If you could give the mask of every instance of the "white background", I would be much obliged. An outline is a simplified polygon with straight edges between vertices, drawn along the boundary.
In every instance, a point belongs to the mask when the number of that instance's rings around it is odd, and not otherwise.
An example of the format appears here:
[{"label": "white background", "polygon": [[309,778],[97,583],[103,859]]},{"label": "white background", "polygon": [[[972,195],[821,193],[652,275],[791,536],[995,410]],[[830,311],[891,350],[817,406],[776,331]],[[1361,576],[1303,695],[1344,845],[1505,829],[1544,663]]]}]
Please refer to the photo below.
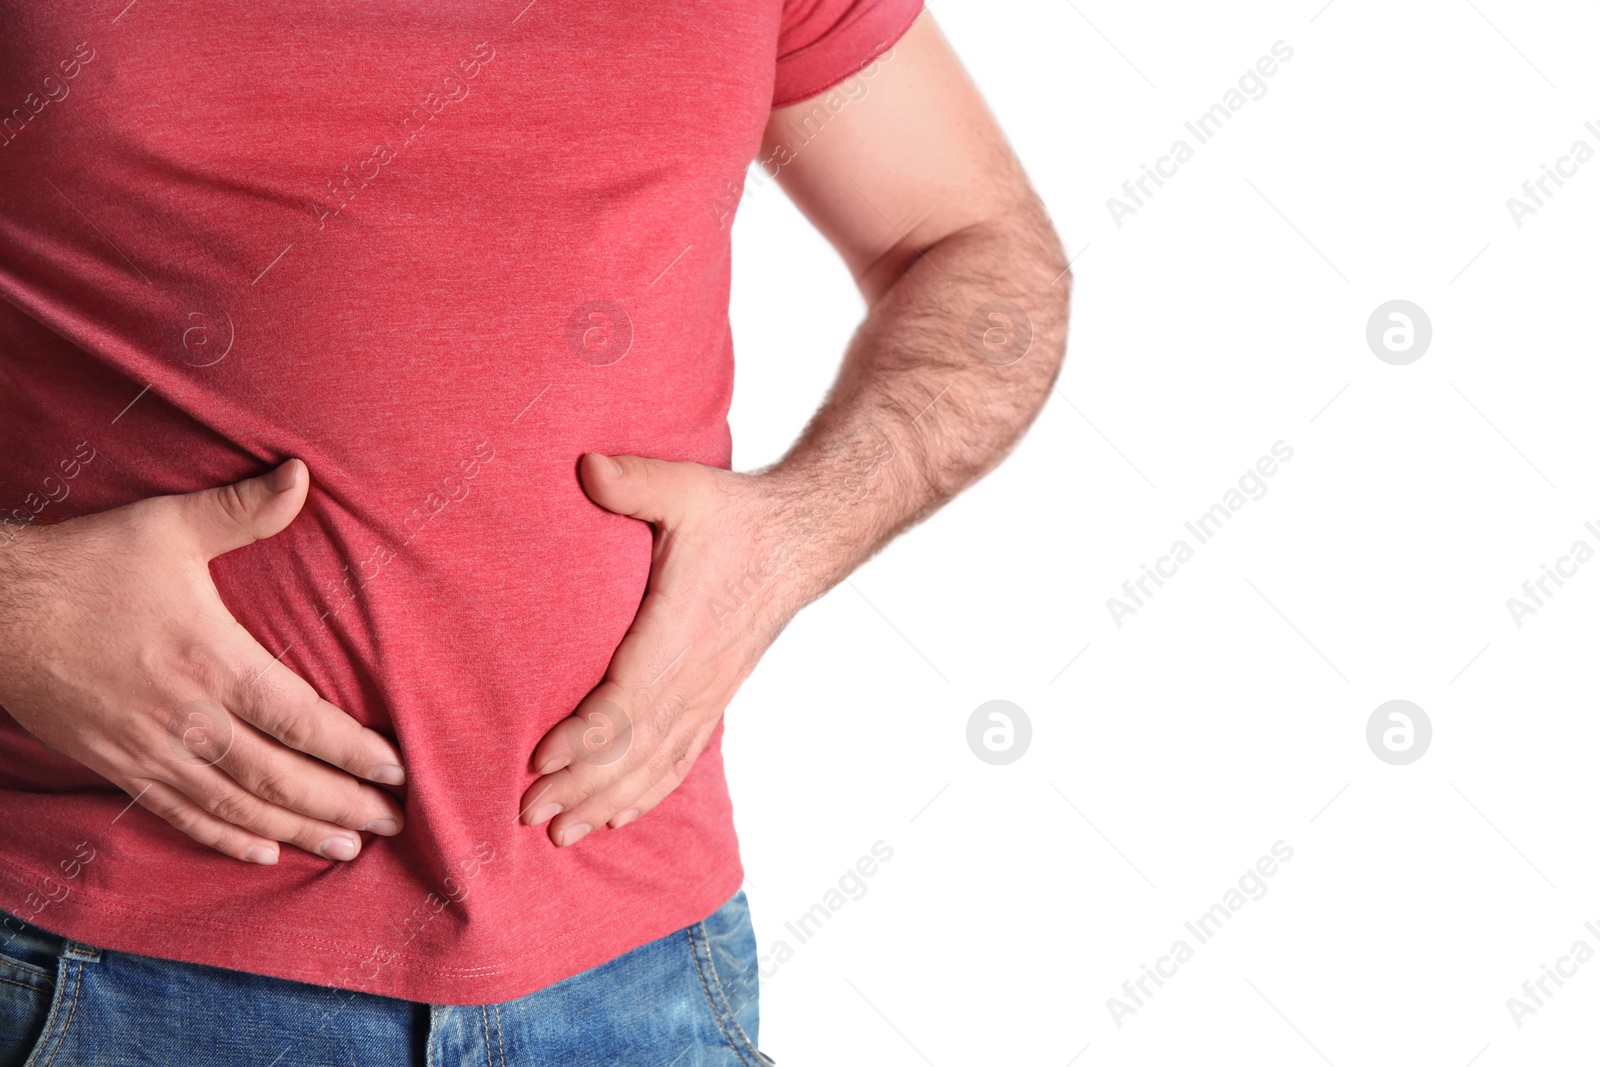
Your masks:
[{"label": "white background", "polygon": [[[1581,939],[1600,952],[1600,869],[1595,850],[1595,626],[1600,560],[1585,566],[1518,629],[1505,602],[1598,525],[1594,237],[1600,230],[1600,159],[1589,163],[1518,229],[1505,202],[1600,122],[1593,5],[1349,0],[1189,5],[939,0],[933,11],[1010,135],[1067,244],[1077,277],[1066,372],[1035,426],[1006,465],[804,613],[782,637],[728,712],[727,757],[762,953],[787,939],[795,955],[763,981],[763,1046],[782,1063],[1444,1065],[1594,1063],[1600,960],[1586,964],[1517,1028],[1505,1002]],[[779,456],[824,391],[862,307],[844,268],[772,186],[747,194],[736,229],[736,466],[746,470]],[[1294,459],[1119,630],[1105,602],[1158,557],[1280,439]],[[967,717],[989,699],[1014,700],[1032,719],[1032,746],[1008,767],[983,764],[966,747]],[[1365,742],[1368,716],[1395,697],[1417,702],[1433,722],[1432,746],[1410,766],[1381,763]],[[1367,317],[1392,298],[1415,301],[1432,320],[1432,346],[1410,366],[1384,364],[1366,346]],[[1183,130],[1280,39],[1294,55],[1208,144]],[[1294,855],[1208,944],[1184,930],[1280,839]],[[803,946],[784,930],[880,839],[894,857]],[[1182,136],[1197,154],[1119,229],[1105,202]],[[1196,955],[1118,1028],[1106,1002],[1182,937]]]}]

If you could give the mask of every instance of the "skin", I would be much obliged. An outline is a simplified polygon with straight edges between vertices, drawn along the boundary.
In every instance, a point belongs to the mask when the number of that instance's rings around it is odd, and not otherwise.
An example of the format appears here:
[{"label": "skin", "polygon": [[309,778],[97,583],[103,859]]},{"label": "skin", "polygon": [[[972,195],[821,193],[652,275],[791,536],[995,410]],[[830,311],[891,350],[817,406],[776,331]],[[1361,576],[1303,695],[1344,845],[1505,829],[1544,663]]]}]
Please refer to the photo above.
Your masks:
[{"label": "skin", "polygon": [[222,853],[248,862],[275,864],[281,841],[333,860],[352,860],[362,847],[360,831],[399,834],[405,819],[395,798],[361,779],[399,785],[405,778],[394,744],[327,702],[251,637],[225,608],[209,575],[208,560],[282,531],[300,510],[310,489],[306,466],[293,459],[266,476],[191,494],[154,498],[51,526],[26,528],[0,551],[0,702],[34,737],[111,781],[179,830]]},{"label": "skin", "polygon": [[[623,827],[663,802],[691,770],[736,690],[789,619],[901,532],[998,464],[1035,417],[1057,376],[1063,359],[1070,277],[1060,242],[997,126],[929,16],[924,13],[853,98],[804,145],[783,144],[815,102],[773,112],[759,159],[780,162],[778,182],[847,262],[869,306],[829,396],[790,452],[773,467],[750,474],[636,456],[585,456],[579,470],[585,491],[600,507],[653,524],[654,556],[647,594],[603,681],[573,714],[543,737],[530,759],[537,778],[523,796],[520,819],[568,847],[600,827]],[[1000,299],[1022,308],[1033,331],[1023,356],[1017,330],[977,331],[992,347],[974,347],[968,325],[979,306]]]},{"label": "skin", "polygon": [[[1001,133],[929,17],[924,13],[851,100],[806,144],[784,145],[808,105],[773,112],[760,158],[780,161],[778,181],[847,262],[869,307],[830,394],[790,452],[774,467],[748,474],[639,456],[584,456],[579,469],[584,490],[599,507],[652,524],[655,547],[647,594],[601,685],[530,754],[536,777],[513,814],[563,847],[648,814],[687,776],[739,686],[789,619],[871,555],[998,463],[1036,415],[1062,365],[1070,277],[1061,246]],[[405,821],[397,800],[371,783],[402,784],[402,759],[392,743],[325,701],[246,632],[224,607],[208,573],[210,559],[284,530],[303,506],[311,481],[304,463],[293,459],[262,478],[23,530],[0,548],[0,705],[41,742],[92,769],[193,839],[241,861],[277,863],[280,841],[335,861],[355,858],[364,832],[399,834]],[[1019,309],[1007,325],[974,313],[995,300]]]}]

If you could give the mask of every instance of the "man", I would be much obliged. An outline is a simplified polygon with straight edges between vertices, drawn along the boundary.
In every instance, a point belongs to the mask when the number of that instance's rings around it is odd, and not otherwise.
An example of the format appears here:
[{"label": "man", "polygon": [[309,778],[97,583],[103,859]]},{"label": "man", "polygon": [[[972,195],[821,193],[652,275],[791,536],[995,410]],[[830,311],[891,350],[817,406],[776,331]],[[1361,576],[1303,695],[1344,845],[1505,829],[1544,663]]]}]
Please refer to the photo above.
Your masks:
[{"label": "man", "polygon": [[[0,466],[8,525],[0,531],[0,866],[0,1063],[757,1063],[756,963],[719,747],[722,711],[786,621],[867,557],[997,463],[1034,417],[1061,365],[1069,280],[1060,244],[996,126],[918,0],[678,0],[666,5],[516,0],[383,10],[300,0],[194,6],[149,0],[130,5],[4,6],[0,227]],[[788,456],[767,471],[730,472],[729,227],[753,157],[839,250],[870,306],[829,396]]]}]

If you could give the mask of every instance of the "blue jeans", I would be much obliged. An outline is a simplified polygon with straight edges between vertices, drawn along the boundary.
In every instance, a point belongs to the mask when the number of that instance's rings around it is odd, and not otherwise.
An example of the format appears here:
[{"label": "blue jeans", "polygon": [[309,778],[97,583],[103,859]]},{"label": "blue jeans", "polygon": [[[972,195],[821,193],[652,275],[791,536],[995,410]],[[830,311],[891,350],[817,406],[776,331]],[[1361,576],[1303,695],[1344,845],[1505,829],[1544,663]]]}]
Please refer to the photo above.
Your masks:
[{"label": "blue jeans", "polygon": [[512,1001],[471,1007],[429,1005],[97,948],[62,938],[0,914],[0,1067],[157,1067],[224,1064],[246,1067],[308,1067],[333,1063],[380,1067],[455,1067],[459,1065],[637,1067],[763,1067],[773,1062],[757,1050],[757,950],[746,899],[740,891],[708,919],[557,984]]}]

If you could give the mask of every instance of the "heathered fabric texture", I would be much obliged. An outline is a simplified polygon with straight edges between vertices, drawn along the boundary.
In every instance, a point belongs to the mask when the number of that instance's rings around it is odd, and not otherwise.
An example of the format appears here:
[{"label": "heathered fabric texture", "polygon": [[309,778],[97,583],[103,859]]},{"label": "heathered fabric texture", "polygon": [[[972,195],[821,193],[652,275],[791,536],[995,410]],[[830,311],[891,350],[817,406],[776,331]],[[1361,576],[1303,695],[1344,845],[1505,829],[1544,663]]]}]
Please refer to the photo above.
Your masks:
[{"label": "heathered fabric texture", "polygon": [[918,0],[744,0],[328,3],[324,0],[2,3],[0,29],[0,510],[39,523],[235,481],[298,455],[315,482],[307,508],[284,534],[217,559],[212,570],[224,601],[247,630],[327,699],[398,742],[409,767],[404,834],[367,840],[357,862],[335,865],[286,846],[276,868],[250,866],[198,847],[85,768],[47,750],[0,715],[0,909],[93,945],[404,998],[460,1005],[507,1000],[597,965],[710,915],[743,881],[717,739],[669,801],[628,827],[562,850],[515,821],[533,747],[600,679],[646,588],[651,528],[591,505],[575,477],[583,452],[630,453],[728,466],[733,357],[727,317],[731,218],[771,106],[827,90],[892,44],[919,12]]}]

